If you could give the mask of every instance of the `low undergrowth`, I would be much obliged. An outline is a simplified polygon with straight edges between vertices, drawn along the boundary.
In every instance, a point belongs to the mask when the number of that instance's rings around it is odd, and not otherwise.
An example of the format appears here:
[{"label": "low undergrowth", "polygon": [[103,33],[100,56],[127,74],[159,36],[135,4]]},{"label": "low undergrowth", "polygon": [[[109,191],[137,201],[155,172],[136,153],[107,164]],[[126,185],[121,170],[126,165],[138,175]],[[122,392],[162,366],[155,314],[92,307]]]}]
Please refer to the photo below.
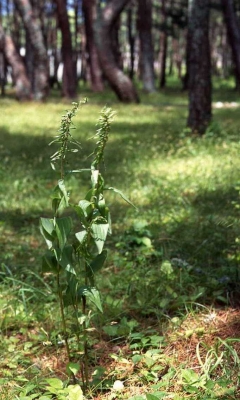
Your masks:
[{"label": "low undergrowth", "polygon": [[[127,207],[123,200],[110,193],[105,195],[112,212],[113,234],[108,240],[109,255],[101,275],[96,276],[96,285],[101,293],[103,313],[92,313],[89,329],[89,387],[85,395],[85,399],[125,399],[140,400],[173,399],[177,400],[236,399],[239,395],[239,313],[238,308],[240,295],[239,276],[239,170],[239,112],[237,106],[225,107],[226,96],[222,99],[215,93],[216,101],[223,101],[221,108],[215,108],[215,120],[204,138],[191,137],[185,129],[186,109],[181,103],[181,93],[174,93],[171,88],[170,98],[174,95],[174,105],[162,95],[155,94],[142,104],[125,106],[114,104],[117,113],[106,153],[104,174],[106,181],[122,190],[138,209]],[[48,147],[64,107],[61,103],[30,104],[26,107],[11,100],[2,100],[2,107],[0,155],[2,162],[0,166],[1,187],[0,204],[1,259],[0,278],[0,321],[1,343],[0,370],[1,400],[20,399],[80,399],[81,371],[74,370],[77,384],[73,383],[66,367],[68,360],[56,293],[52,291],[54,280],[53,274],[41,272],[41,257],[45,250],[45,245],[39,231],[39,217],[51,218],[50,198],[51,188],[55,186],[57,177],[49,168],[49,158],[53,150]],[[98,114],[103,105],[100,97],[76,117],[76,139],[81,142],[81,154],[89,154],[95,149],[89,140]],[[88,179],[83,175],[67,179],[73,203],[83,197],[88,187]],[[81,356],[74,332],[74,322],[69,314],[66,319],[70,329],[68,339],[71,353],[76,354],[71,369]],[[79,160],[79,170],[90,162],[84,155]]]}]

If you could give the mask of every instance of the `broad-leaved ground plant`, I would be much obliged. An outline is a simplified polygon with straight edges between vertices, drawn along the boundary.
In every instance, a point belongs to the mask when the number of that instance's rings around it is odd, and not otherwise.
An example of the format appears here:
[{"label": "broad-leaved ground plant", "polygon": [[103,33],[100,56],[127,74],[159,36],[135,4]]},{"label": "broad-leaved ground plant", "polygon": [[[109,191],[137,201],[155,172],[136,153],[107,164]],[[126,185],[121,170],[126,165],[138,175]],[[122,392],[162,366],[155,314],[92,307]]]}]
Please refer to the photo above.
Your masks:
[{"label": "broad-leaved ground plant", "polygon": [[[101,112],[97,125],[98,129],[95,136],[97,140],[95,149],[92,154],[92,162],[89,169],[75,169],[69,170],[67,159],[69,152],[79,152],[80,144],[72,137],[72,130],[75,129],[72,120],[81,104],[73,103],[73,107],[62,116],[59,133],[50,144],[58,145],[58,149],[51,157],[51,164],[54,170],[59,173],[59,180],[52,194],[52,202],[53,218],[40,218],[40,230],[47,244],[48,249],[44,255],[42,264],[43,272],[55,274],[56,280],[56,285],[61,314],[63,336],[69,361],[67,366],[67,370],[71,378],[76,382],[76,374],[80,369],[83,389],[88,386],[88,333],[91,329],[90,324],[92,313],[91,306],[102,313],[102,306],[99,292],[95,286],[94,277],[96,272],[102,268],[107,257],[107,251],[104,247],[107,236],[111,231],[111,223],[110,212],[104,197],[104,190],[110,190],[115,191],[128,201],[122,193],[113,187],[106,187],[100,169],[104,161],[104,152],[107,142],[114,113],[111,108],[104,108]],[[85,197],[76,203],[72,203],[67,186],[67,179],[69,175],[85,172],[90,174],[91,186]],[[69,336],[76,335],[78,345],[77,353],[82,355],[79,363],[73,362],[72,351],[69,344]],[[66,315],[69,315],[70,311],[75,321],[75,332],[69,331]],[[74,211],[75,217],[70,216]]]}]

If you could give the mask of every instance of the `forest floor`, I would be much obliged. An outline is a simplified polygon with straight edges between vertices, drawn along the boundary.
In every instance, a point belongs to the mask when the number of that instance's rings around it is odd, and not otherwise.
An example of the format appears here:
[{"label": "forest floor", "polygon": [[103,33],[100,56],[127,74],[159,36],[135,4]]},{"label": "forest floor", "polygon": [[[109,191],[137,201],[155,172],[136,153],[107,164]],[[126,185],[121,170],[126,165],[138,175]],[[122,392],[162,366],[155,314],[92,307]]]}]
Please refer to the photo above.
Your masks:
[{"label": "forest floor", "polygon": [[[103,313],[97,313],[94,309],[89,336],[89,366],[90,386],[85,395],[85,399],[118,399],[147,400],[168,399],[181,400],[240,399],[239,383],[240,351],[240,277],[239,262],[240,258],[239,199],[240,182],[239,135],[240,130],[239,95],[225,82],[220,85],[216,82],[213,97],[213,121],[204,138],[191,136],[186,128],[187,110],[187,95],[176,88],[170,87],[163,92],[150,95],[142,94],[142,102],[137,105],[122,105],[117,102],[112,93],[94,95],[82,88],[81,97],[89,97],[89,103],[80,109],[74,121],[76,129],[73,134],[81,144],[81,152],[68,160],[76,170],[90,165],[88,156],[93,150],[93,138],[100,110],[106,104],[116,111],[105,156],[105,168],[102,172],[107,184],[118,188],[133,202],[137,210],[126,203],[121,197],[111,194],[106,196],[112,216],[113,232],[107,242],[109,253],[105,268],[96,276],[97,286],[101,294]],[[20,104],[10,98],[1,99],[0,152],[1,161],[0,170],[0,349],[0,400],[60,399],[81,399],[80,395],[68,392],[69,377],[66,371],[67,358],[56,295],[54,275],[41,272],[41,258],[47,248],[39,232],[39,217],[51,217],[51,194],[57,179],[56,173],[51,169],[49,160],[56,148],[48,145],[57,133],[61,116],[71,104],[63,103],[56,95],[43,104],[30,103]],[[88,174],[69,177],[68,185],[73,201],[83,198],[90,185]],[[71,313],[67,318],[73,363],[78,364],[83,357],[77,346]],[[81,380],[81,372],[76,372],[77,379]]]}]

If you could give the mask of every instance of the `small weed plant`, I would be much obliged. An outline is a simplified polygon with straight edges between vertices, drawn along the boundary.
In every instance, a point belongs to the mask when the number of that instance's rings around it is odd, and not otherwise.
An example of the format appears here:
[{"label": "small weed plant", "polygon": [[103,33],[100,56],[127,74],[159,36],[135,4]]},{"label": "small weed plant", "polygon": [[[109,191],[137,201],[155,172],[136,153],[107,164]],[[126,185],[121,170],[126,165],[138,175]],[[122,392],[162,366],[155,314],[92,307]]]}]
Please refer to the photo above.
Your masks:
[{"label": "small weed plant", "polygon": [[[94,309],[103,312],[99,291],[95,288],[94,274],[102,268],[107,257],[107,251],[104,247],[107,236],[111,231],[111,225],[110,212],[104,197],[104,190],[114,190],[127,200],[122,193],[112,187],[106,188],[100,168],[104,161],[104,152],[108,139],[111,124],[114,114],[111,108],[104,108],[101,113],[97,124],[98,128],[95,137],[97,141],[95,149],[92,154],[93,159],[89,169],[69,169],[68,154],[78,152],[80,145],[72,136],[72,130],[75,129],[72,120],[81,104],[73,103],[73,108],[62,117],[59,133],[51,143],[59,146],[58,150],[51,156],[51,164],[53,169],[59,173],[59,179],[52,195],[52,202],[53,218],[40,218],[40,230],[47,244],[48,249],[44,255],[42,264],[43,272],[54,274],[61,315],[62,327],[62,336],[65,344],[68,360],[67,371],[73,383],[77,383],[76,375],[80,372],[83,391],[89,386],[88,357],[88,336],[92,329],[91,320]],[[69,175],[88,172],[91,179],[91,187],[85,197],[72,204],[66,182]],[[74,356],[68,339],[74,335],[76,339],[77,346]],[[70,330],[68,322],[69,315],[75,321]],[[75,363],[76,353],[80,355],[80,361]],[[50,388],[58,383],[50,381]],[[61,387],[55,387],[56,390],[66,390]],[[68,214],[74,212],[75,217]]]}]

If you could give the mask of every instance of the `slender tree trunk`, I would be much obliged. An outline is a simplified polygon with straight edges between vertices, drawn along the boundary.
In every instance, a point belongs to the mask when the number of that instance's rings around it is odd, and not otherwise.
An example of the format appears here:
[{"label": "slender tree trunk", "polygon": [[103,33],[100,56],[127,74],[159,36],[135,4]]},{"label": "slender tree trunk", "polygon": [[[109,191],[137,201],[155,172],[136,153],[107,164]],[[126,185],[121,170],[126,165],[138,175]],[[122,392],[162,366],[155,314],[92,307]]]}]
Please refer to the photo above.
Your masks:
[{"label": "slender tree trunk", "polygon": [[62,35],[62,55],[64,67],[63,74],[63,84],[62,88],[63,96],[67,98],[74,99],[77,94],[77,81],[76,66],[74,58],[74,54],[72,44],[72,40],[69,21],[68,16],[66,4],[66,0],[53,0],[56,5],[58,22]]},{"label": "slender tree trunk", "polygon": [[87,47],[86,43],[87,39],[86,37],[86,33],[84,29],[81,29],[81,39],[80,48],[81,66],[81,74],[77,77],[85,83],[88,82],[86,81],[90,82],[90,77],[88,61]]},{"label": "slender tree trunk", "polygon": [[162,0],[162,11],[161,9],[162,14],[162,18],[163,30],[160,35],[160,87],[161,89],[165,87],[166,85],[166,69],[167,51],[168,39],[166,31],[166,24],[167,20],[166,9],[166,0]]},{"label": "slender tree trunk", "polygon": [[[5,96],[5,92],[6,76],[6,63],[4,51],[4,34],[2,29],[1,28],[1,24],[0,26],[0,80],[1,96]],[[2,14],[2,10],[0,7],[0,24],[2,23],[2,17],[1,19]]]},{"label": "slender tree trunk", "polygon": [[112,43],[112,49],[116,63],[120,69],[123,69],[123,59],[121,49],[121,45],[119,39],[119,33],[121,24],[121,20],[119,15],[119,17],[112,28],[112,33],[111,37]]},{"label": "slender tree trunk", "polygon": [[186,40],[185,51],[185,64],[186,70],[185,74],[182,79],[183,87],[181,88],[185,91],[188,90],[189,86],[189,61],[190,57],[191,41],[190,31],[188,28],[185,36]]},{"label": "slender tree trunk", "polygon": [[11,36],[17,50],[21,49],[20,48],[20,41],[23,31],[22,20],[17,9],[14,6],[13,13],[13,24],[11,32]]},{"label": "slender tree trunk", "polygon": [[32,98],[31,85],[26,73],[26,69],[21,57],[16,49],[15,45],[10,35],[4,35],[2,27],[0,25],[0,36],[2,39],[1,41],[3,45],[3,50],[7,61],[12,68],[13,79],[14,83],[16,96],[18,100],[29,100]]},{"label": "slender tree trunk", "polygon": [[152,0],[138,0],[138,27],[140,43],[140,47],[141,71],[141,75],[143,83],[143,89],[149,93],[155,91],[154,72],[154,58],[153,54],[152,33]]},{"label": "slender tree trunk", "polygon": [[117,65],[111,45],[111,36],[112,30],[122,11],[129,2],[129,0],[113,0],[107,4],[103,10],[99,10],[99,14],[94,24],[95,38],[100,62],[104,75],[120,100],[124,102],[138,102],[139,100],[137,93],[131,81]]},{"label": "slender tree trunk", "polygon": [[[123,59],[121,49],[121,45],[119,39],[119,33],[121,25],[121,15],[120,13],[114,24],[111,31],[111,41],[112,51],[114,55],[115,61],[119,68],[119,69],[123,70]],[[106,0],[106,2],[107,4],[112,2],[112,0]],[[129,0],[130,2],[132,1],[130,0]]]},{"label": "slender tree trunk", "polygon": [[168,43],[168,52],[169,64],[168,71],[167,75],[170,76],[172,76],[174,73],[174,58],[173,47],[173,43],[171,39],[170,45],[170,47]]},{"label": "slender tree trunk", "polygon": [[86,44],[87,49],[89,57],[89,62],[91,82],[91,87],[93,91],[98,92],[103,91],[103,86],[102,73],[98,57],[97,49],[95,44],[94,37],[93,22],[96,17],[96,0],[83,0],[82,5],[85,23],[85,30],[87,43]]},{"label": "slender tree trunk", "polygon": [[229,77],[229,67],[228,63],[229,59],[228,48],[227,37],[226,30],[225,26],[222,26],[221,33],[221,54],[222,72],[222,76],[225,80],[226,79]]},{"label": "slender tree trunk", "polygon": [[237,16],[234,9],[234,5],[233,0],[222,0],[222,5],[227,31],[229,43],[231,47],[233,60],[235,65],[236,85],[237,89],[240,90],[240,28]]},{"label": "slender tree trunk", "polygon": [[25,31],[25,55],[24,57],[27,74],[28,77],[31,84],[31,86],[34,93],[35,91],[35,67],[34,56],[34,52],[33,48],[32,43],[30,40],[28,31]]},{"label": "slender tree trunk", "polygon": [[172,41],[172,47],[174,63],[175,63],[177,70],[178,77],[181,81],[182,77],[182,60],[180,48],[180,42],[179,38],[173,38]]},{"label": "slender tree trunk", "polygon": [[210,47],[211,59],[211,63],[212,71],[213,75],[218,75],[218,69],[217,65],[218,61],[218,47],[216,42],[216,38],[218,39],[219,37],[218,32],[218,28],[217,21],[215,20],[213,20],[210,27],[209,32],[210,30],[209,38],[210,36]]},{"label": "slender tree trunk", "polygon": [[135,37],[133,33],[133,11],[132,6],[130,6],[127,12],[127,22],[128,38],[130,53],[130,62],[129,75],[130,79],[133,79],[134,75],[134,67],[135,57],[134,53],[135,47]]},{"label": "slender tree trunk", "polygon": [[210,0],[189,0],[189,11],[188,28],[191,39],[190,44],[189,67],[189,108],[188,125],[192,131],[201,134],[205,133],[207,127],[211,120],[211,64],[210,55],[209,32],[209,10]]},{"label": "slender tree trunk", "polygon": [[3,97],[5,96],[5,92],[6,76],[6,65],[4,53],[1,50],[1,43],[0,46],[0,84],[1,96]]},{"label": "slender tree trunk", "polygon": [[[53,89],[56,84],[58,90],[62,89],[58,79],[58,68],[60,64],[61,59],[61,55],[57,46],[57,26],[56,15],[55,18],[49,18],[48,37],[48,44],[51,51],[50,64],[49,69],[50,75],[49,82],[51,89],[52,87]],[[52,10],[54,16],[54,7]]]},{"label": "slender tree trunk", "polygon": [[29,0],[14,0],[16,6],[23,21],[23,23],[27,32],[32,45],[34,60],[34,88],[33,88],[35,100],[41,100],[45,99],[48,94],[49,85],[48,84],[48,79],[49,75],[48,70],[48,61],[47,52],[45,47],[42,33],[40,25],[37,19],[35,19],[33,13],[31,5]]}]

